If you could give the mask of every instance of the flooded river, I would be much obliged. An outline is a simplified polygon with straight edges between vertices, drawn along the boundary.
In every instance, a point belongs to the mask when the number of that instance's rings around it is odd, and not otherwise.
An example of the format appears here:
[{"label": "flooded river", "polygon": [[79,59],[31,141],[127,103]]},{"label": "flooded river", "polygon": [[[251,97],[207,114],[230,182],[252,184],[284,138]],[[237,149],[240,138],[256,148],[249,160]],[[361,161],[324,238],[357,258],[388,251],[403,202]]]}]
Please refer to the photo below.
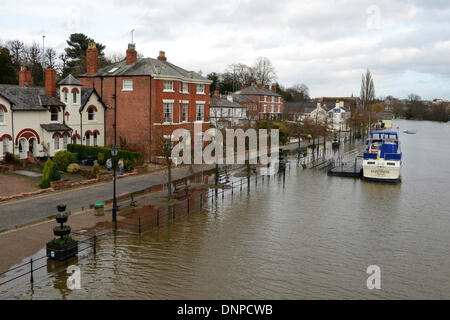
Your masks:
[{"label": "flooded river", "polygon": [[[349,178],[328,177],[324,171],[303,169],[291,163],[284,182],[281,177],[268,179],[251,188],[251,192],[234,192],[233,197],[227,195],[200,213],[192,214],[170,226],[139,236],[119,232],[102,237],[99,241],[97,256],[90,255],[78,261],[81,272],[81,289],[72,291],[66,288],[67,273],[61,272],[36,282],[31,292],[29,286],[11,294],[10,298],[33,299],[221,299],[431,299],[450,299],[450,123],[399,121],[393,122],[400,130],[417,129],[416,135],[400,134],[404,159],[401,184],[381,184]],[[368,290],[366,284],[368,276],[366,270],[369,265],[378,265],[381,270],[381,290]],[[361,146],[346,146],[350,150]]]}]

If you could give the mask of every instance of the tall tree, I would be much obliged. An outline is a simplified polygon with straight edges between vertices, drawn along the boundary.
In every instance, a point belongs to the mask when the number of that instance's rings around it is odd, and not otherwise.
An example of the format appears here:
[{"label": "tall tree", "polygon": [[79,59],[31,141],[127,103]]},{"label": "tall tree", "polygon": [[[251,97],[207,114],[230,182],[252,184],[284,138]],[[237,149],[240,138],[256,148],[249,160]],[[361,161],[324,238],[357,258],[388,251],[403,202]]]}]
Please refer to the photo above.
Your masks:
[{"label": "tall tree", "polygon": [[52,48],[48,48],[45,50],[44,57],[44,64],[46,68],[51,68],[55,69],[57,65],[56,63],[57,57],[57,55],[56,51]]},{"label": "tall tree", "polygon": [[19,40],[12,40],[7,42],[8,48],[9,48],[13,63],[18,65],[22,62],[25,46],[23,42]]},{"label": "tall tree", "polygon": [[212,96],[213,95],[215,90],[218,90],[218,85],[220,80],[219,79],[219,74],[216,73],[216,72],[212,72],[207,75],[207,79],[211,80],[212,82],[210,86],[210,96]]},{"label": "tall tree", "polygon": [[375,89],[374,84],[371,73],[369,69],[367,69],[365,74],[362,75],[361,90],[360,98],[364,110],[368,110],[368,109],[375,99]]},{"label": "tall tree", "polygon": [[275,69],[273,65],[269,59],[265,57],[258,57],[255,61],[255,62],[253,66],[253,70],[256,81],[260,81],[264,84],[270,82],[272,82],[276,80],[276,73]]},{"label": "tall tree", "polygon": [[[65,53],[67,57],[66,66],[63,70],[63,74],[62,77],[64,77],[71,73],[76,76],[85,72],[86,72],[86,66],[85,62],[86,58],[86,51],[88,47],[88,43],[94,41],[93,39],[81,33],[75,33],[70,35],[69,40],[67,40],[68,47],[65,48]],[[96,44],[99,56],[102,57],[104,53],[105,46],[100,43]]]},{"label": "tall tree", "polygon": [[5,48],[0,47],[0,83],[3,84],[15,84],[17,83],[16,74],[9,50]]},{"label": "tall tree", "polygon": [[25,50],[25,59],[31,68],[33,84],[35,86],[44,86],[44,73],[42,65],[43,58],[43,54],[41,48],[37,42],[33,42],[30,46],[26,46],[24,52]]}]

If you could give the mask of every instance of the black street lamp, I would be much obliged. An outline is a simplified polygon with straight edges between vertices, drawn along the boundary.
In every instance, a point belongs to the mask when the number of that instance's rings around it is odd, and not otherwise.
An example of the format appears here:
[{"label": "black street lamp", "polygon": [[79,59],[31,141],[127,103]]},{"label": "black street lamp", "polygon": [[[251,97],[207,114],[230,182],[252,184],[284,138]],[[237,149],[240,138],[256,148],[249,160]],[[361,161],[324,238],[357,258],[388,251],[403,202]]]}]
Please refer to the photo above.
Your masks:
[{"label": "black street lamp", "polygon": [[111,154],[113,158],[113,200],[112,217],[114,224],[116,230],[117,228],[117,210],[116,191],[116,165],[117,163],[116,158],[118,154],[118,148],[114,145],[111,150]]}]

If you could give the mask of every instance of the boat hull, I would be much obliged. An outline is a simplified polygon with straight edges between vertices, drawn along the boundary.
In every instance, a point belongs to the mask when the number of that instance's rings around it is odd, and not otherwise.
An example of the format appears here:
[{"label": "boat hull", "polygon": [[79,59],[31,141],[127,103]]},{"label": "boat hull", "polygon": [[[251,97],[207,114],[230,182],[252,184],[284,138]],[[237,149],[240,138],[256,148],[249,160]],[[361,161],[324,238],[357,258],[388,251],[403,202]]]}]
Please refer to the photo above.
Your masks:
[{"label": "boat hull", "polygon": [[401,177],[401,161],[396,161],[380,159],[375,160],[369,159],[370,160],[363,159],[363,178],[370,181],[391,182],[396,182],[400,181]]}]

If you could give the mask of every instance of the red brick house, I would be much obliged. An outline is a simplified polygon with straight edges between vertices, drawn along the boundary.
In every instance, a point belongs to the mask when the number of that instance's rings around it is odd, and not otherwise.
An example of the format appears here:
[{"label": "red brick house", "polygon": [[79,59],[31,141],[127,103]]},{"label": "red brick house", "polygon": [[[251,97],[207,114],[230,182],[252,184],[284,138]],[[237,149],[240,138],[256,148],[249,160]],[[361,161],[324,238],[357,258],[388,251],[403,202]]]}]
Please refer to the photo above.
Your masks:
[{"label": "red brick house", "polygon": [[[167,61],[164,51],[160,51],[157,59],[149,58],[137,58],[137,53],[134,44],[129,44],[126,53],[126,59],[98,70],[98,53],[95,43],[90,43],[86,53],[86,62],[87,72],[77,78],[85,88],[95,88],[107,107],[105,117],[106,145],[119,145],[120,139],[126,139],[127,149],[143,153],[146,160],[155,160],[158,153],[157,135],[170,135],[172,131],[178,128],[193,130],[194,124],[201,124],[203,132],[209,128],[210,81],[194,71],[188,71]],[[117,134],[115,138],[114,134],[114,121],[116,115]]]},{"label": "red brick house", "polygon": [[256,103],[256,110],[249,107],[249,115],[258,119],[281,120],[284,109],[284,101],[281,95],[276,92],[276,85],[273,83],[271,89],[269,89],[269,85],[267,84],[263,87],[262,83],[258,82],[256,86],[248,86],[244,85],[244,88],[238,91],[234,92],[233,96],[242,96],[248,98],[252,100]]}]

